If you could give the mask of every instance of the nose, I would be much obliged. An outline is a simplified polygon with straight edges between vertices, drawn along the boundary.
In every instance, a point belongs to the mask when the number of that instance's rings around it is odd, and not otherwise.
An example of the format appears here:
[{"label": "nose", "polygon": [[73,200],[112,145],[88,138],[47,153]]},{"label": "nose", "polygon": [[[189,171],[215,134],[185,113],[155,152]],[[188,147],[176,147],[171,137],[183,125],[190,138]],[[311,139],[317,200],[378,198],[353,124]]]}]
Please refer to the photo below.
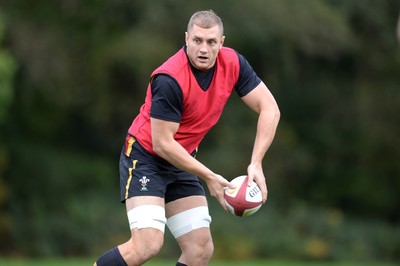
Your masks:
[{"label": "nose", "polygon": [[200,48],[200,52],[203,54],[207,53],[208,52],[207,48],[207,44],[205,43],[203,43]]}]

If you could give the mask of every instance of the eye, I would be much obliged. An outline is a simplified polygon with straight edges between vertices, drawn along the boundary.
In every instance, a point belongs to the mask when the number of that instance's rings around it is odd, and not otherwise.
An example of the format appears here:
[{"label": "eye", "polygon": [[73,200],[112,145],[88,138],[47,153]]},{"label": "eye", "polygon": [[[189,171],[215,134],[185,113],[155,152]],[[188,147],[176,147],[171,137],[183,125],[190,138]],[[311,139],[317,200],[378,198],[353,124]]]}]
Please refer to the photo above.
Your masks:
[{"label": "eye", "polygon": [[217,44],[218,43],[214,40],[209,40],[208,43],[210,46],[213,46]]}]

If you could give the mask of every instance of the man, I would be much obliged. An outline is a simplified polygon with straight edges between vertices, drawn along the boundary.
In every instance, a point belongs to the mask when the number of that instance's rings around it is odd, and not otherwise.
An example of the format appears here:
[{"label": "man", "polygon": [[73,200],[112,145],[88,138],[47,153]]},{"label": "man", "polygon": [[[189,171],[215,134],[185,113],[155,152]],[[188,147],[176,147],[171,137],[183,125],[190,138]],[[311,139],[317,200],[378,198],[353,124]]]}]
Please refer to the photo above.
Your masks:
[{"label": "man", "polygon": [[276,102],[264,83],[260,80],[246,60],[232,49],[224,47],[223,25],[220,18],[212,11],[198,11],[191,17],[185,36],[186,45],[152,73],[144,105],[130,127],[120,161],[121,191],[121,200],[126,203],[127,214],[131,230],[131,239],[104,254],[96,261],[97,266],[130,265],[141,265],[158,253],[163,243],[165,223],[176,239],[182,251],[179,261],[176,265],[207,265],[213,253],[213,245],[209,227],[211,221],[203,188],[198,176],[207,186],[211,195],[217,199],[223,208],[227,210],[223,197],[225,186],[233,187],[227,180],[204,165],[195,158],[198,146],[205,135],[218,120],[229,96],[235,90],[244,102],[259,115],[254,146],[247,171],[249,182],[253,180],[260,186],[265,204],[267,193],[267,188],[262,166],[262,160],[274,137],[280,114]]}]

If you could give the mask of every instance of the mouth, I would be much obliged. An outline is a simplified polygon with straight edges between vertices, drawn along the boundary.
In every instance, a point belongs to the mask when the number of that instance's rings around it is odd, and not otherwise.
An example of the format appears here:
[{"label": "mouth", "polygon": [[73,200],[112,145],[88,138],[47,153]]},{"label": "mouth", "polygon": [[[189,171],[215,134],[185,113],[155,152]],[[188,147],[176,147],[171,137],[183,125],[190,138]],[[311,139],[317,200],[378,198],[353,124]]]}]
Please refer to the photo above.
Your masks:
[{"label": "mouth", "polygon": [[206,62],[208,59],[208,57],[204,56],[198,56],[198,60],[201,62]]}]

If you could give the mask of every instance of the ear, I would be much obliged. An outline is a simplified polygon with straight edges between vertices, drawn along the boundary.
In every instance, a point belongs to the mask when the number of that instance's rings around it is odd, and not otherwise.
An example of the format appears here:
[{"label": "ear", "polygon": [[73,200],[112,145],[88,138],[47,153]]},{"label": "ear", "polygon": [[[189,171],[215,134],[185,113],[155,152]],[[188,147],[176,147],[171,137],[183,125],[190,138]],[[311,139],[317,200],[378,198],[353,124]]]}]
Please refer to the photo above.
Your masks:
[{"label": "ear", "polygon": [[225,36],[222,36],[220,44],[221,44],[221,45],[220,49],[223,45],[225,40]]},{"label": "ear", "polygon": [[185,41],[187,47],[188,44],[188,32],[185,32]]}]

